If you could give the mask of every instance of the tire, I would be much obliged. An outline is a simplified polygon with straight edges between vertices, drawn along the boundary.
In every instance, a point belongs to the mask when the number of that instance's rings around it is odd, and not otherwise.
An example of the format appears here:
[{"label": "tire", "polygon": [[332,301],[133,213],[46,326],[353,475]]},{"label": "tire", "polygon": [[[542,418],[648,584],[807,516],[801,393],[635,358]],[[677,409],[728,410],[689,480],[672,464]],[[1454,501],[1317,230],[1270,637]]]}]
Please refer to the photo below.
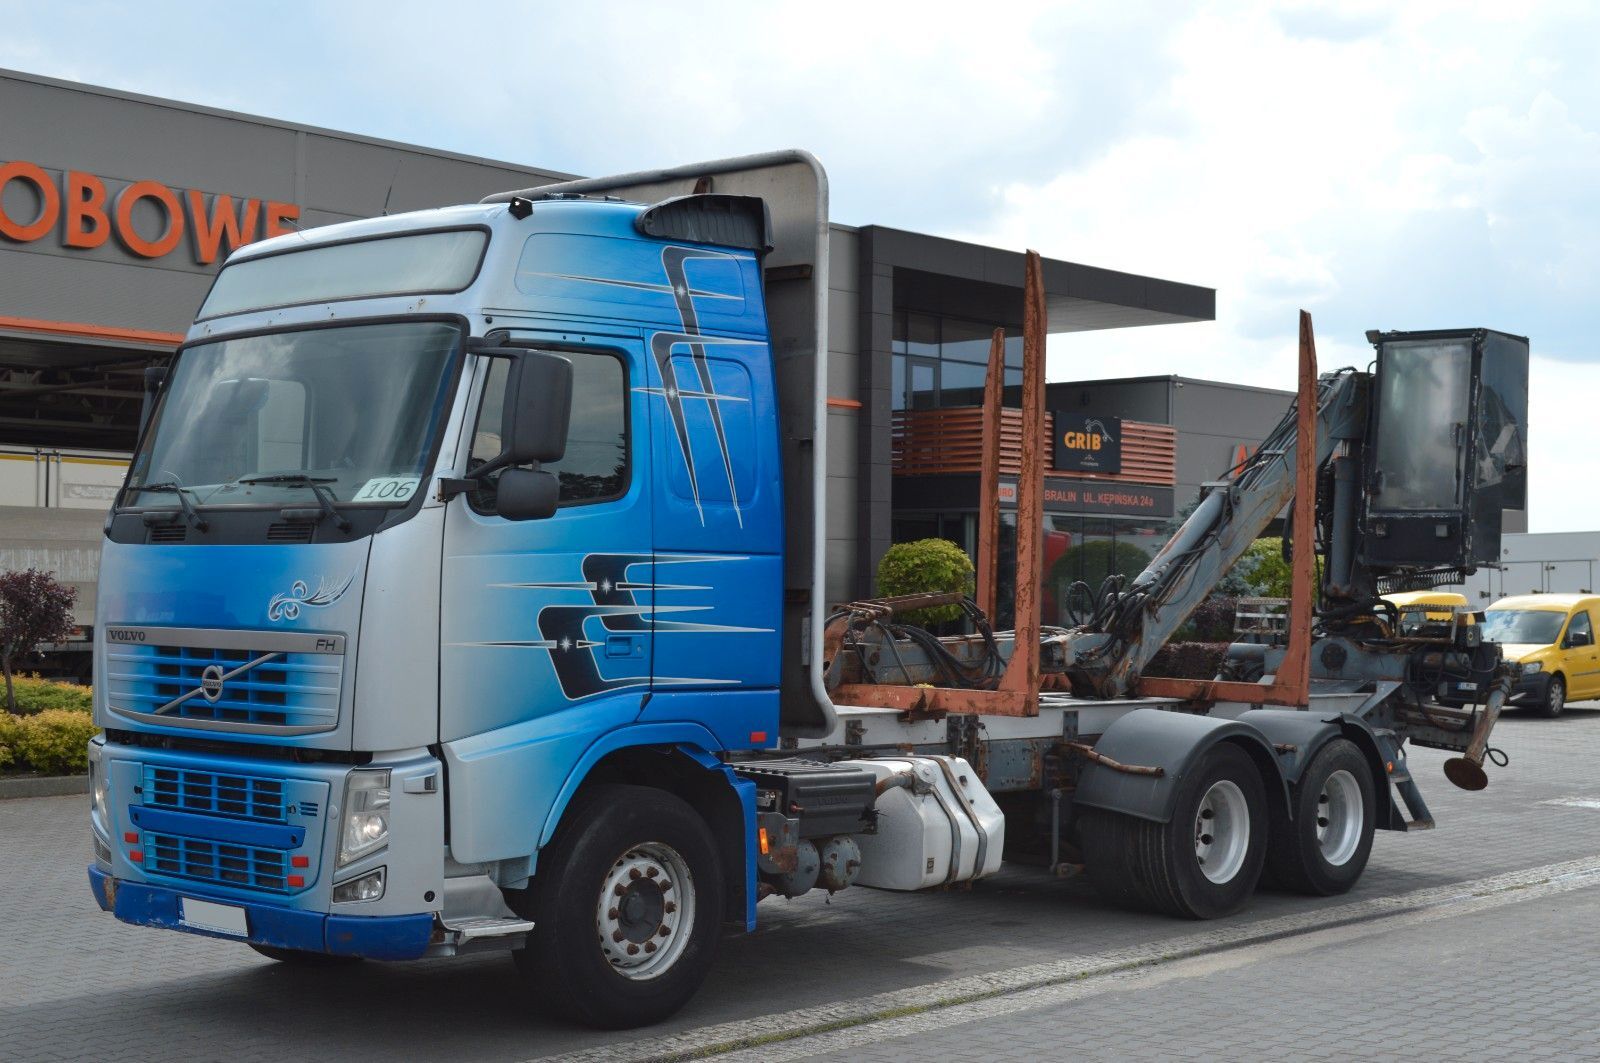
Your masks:
[{"label": "tire", "polygon": [[357,956],[341,955],[249,943],[250,948],[264,957],[282,963],[301,968],[331,968],[348,966],[362,962],[362,958]]},{"label": "tire", "polygon": [[1564,678],[1559,674],[1554,674],[1549,679],[1543,699],[1533,705],[1536,715],[1545,718],[1555,718],[1561,715],[1565,706],[1567,690]]},{"label": "tire", "polygon": [[1311,758],[1292,796],[1292,819],[1274,818],[1267,856],[1267,877],[1278,887],[1309,895],[1330,896],[1347,892],[1361,877],[1369,858],[1374,835],[1377,797],[1370,765],[1356,744],[1341,738],[1330,741]]},{"label": "tire", "polygon": [[[1218,918],[1240,910],[1256,889],[1266,854],[1268,829],[1264,787],[1258,770],[1247,753],[1227,741],[1209,748],[1179,785],[1172,817],[1166,824],[1102,810],[1086,810],[1080,833],[1088,875],[1105,898],[1123,906],[1149,909],[1188,919]],[[1217,825],[1227,824],[1226,835]]]},{"label": "tire", "polygon": [[604,784],[577,796],[550,844],[540,855],[537,873],[519,907],[535,924],[526,948],[515,953],[516,964],[529,983],[535,1005],[550,1015],[605,1029],[626,1029],[659,1022],[676,1012],[699,990],[714,957],[724,910],[721,866],[711,830],[690,805],[670,793],[647,787]]}]

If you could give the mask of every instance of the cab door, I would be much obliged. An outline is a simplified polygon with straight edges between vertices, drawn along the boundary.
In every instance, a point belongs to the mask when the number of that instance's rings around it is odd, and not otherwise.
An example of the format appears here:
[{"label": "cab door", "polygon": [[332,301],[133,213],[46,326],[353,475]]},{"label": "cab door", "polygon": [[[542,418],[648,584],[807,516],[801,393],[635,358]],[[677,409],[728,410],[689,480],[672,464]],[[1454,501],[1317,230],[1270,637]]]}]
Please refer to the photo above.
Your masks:
[{"label": "cab door", "polygon": [[[510,343],[559,353],[573,363],[573,395],[566,452],[560,461],[542,466],[560,480],[559,509],[550,518],[511,522],[496,512],[493,486],[453,498],[446,513],[441,616],[441,739],[446,742],[523,723],[526,741],[543,742],[546,732],[581,742],[636,718],[649,686],[654,645],[648,621],[653,596],[650,413],[641,391],[644,380],[643,350],[637,338],[589,338],[580,343],[532,332],[511,333]],[[508,367],[507,359],[481,359],[477,409],[469,421],[471,437],[468,471],[500,452],[499,426]]]},{"label": "cab door", "polygon": [[1568,695],[1570,700],[1588,700],[1600,695],[1600,648],[1596,647],[1592,617],[1587,606],[1579,605],[1572,611],[1562,642],[1563,670],[1568,677]]}]

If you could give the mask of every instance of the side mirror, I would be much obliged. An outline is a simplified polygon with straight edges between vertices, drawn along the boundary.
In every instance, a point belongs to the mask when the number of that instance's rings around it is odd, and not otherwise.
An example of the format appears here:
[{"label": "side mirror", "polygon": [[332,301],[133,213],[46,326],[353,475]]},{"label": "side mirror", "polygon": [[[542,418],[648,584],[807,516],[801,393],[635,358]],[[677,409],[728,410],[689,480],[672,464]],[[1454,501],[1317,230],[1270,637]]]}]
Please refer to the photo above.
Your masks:
[{"label": "side mirror", "polygon": [[500,516],[511,521],[522,521],[548,518],[556,512],[559,494],[559,480],[554,474],[540,470],[531,470],[520,468],[507,468],[499,475],[496,491],[496,509]]},{"label": "side mirror", "polygon": [[[491,347],[474,351],[510,361],[501,415],[501,452],[473,470],[467,479],[441,479],[437,497],[442,501],[474,489],[491,474],[504,470],[499,481],[498,512],[510,520],[545,518],[554,512],[559,483],[553,475],[514,467],[559,461],[564,455],[572,403],[573,369],[570,360],[554,353],[524,349]],[[518,499],[509,501],[508,484],[520,481],[524,486],[510,490]],[[550,497],[548,504],[541,500],[547,491]],[[537,477],[538,487],[528,477]],[[512,508],[522,515],[513,516]]]},{"label": "side mirror", "polygon": [[1589,646],[1593,644],[1592,635],[1587,632],[1575,631],[1569,631],[1567,638],[1567,644],[1568,648],[1574,648],[1578,647]]},{"label": "side mirror", "polygon": [[501,424],[504,450],[484,468],[559,461],[563,456],[568,432],[574,371],[568,358],[542,351],[525,351],[513,361],[507,380]]},{"label": "side mirror", "polygon": [[139,423],[139,434],[142,436],[152,414],[156,401],[168,375],[168,368],[164,366],[149,366],[143,370],[143,395]]}]

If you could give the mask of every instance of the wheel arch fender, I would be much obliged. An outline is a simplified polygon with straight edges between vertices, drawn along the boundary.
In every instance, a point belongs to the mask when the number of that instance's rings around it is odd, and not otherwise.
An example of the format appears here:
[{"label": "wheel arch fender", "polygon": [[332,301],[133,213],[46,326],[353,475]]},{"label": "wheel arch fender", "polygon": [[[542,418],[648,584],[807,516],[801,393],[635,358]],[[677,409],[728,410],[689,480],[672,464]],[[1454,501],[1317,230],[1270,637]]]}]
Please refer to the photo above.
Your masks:
[{"label": "wheel arch fender", "polygon": [[1241,714],[1237,719],[1259,730],[1272,745],[1287,785],[1293,790],[1316,755],[1331,741],[1342,737],[1355,745],[1367,762],[1373,786],[1375,806],[1375,825],[1377,829],[1389,829],[1401,819],[1387,785],[1388,773],[1383,755],[1376,737],[1362,719],[1351,714],[1324,715],[1292,709],[1256,709]]},{"label": "wheel arch fender", "polygon": [[1113,722],[1095,744],[1095,751],[1124,765],[1161,767],[1160,775],[1122,772],[1091,760],[1080,771],[1074,805],[1121,813],[1162,824],[1171,820],[1179,786],[1207,751],[1222,741],[1239,746],[1251,759],[1261,776],[1272,810],[1288,810],[1289,790],[1270,741],[1257,729],[1242,721],[1141,707]]},{"label": "wheel arch fender", "polygon": [[632,725],[606,734],[595,741],[572,768],[549,812],[538,839],[539,850],[550,843],[574,797],[588,784],[618,782],[655,787],[684,799],[699,813],[713,833],[721,853],[726,917],[754,930],[756,901],[755,784],[736,775],[714,753],[719,744],[709,730],[693,722]]}]

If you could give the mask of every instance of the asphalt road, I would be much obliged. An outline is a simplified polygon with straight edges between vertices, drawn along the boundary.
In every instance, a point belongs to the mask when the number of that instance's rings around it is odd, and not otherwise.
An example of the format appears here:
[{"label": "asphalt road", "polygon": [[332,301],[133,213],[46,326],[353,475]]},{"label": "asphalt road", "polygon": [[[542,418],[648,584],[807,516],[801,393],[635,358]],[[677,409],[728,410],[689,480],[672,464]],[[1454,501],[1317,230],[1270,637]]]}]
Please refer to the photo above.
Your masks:
[{"label": "asphalt road", "polygon": [[1554,722],[1507,715],[1494,741],[1513,758],[1479,795],[1455,791],[1437,772],[1444,755],[1419,749],[1411,761],[1440,825],[1434,832],[1378,835],[1369,871],[1353,893],[1329,900],[1263,892],[1238,916],[1201,925],[1110,909],[1085,884],[1014,869],[963,892],[899,895],[856,888],[833,897],[762,902],[762,930],[726,939],[708,986],[676,1019],[651,1030],[608,1036],[537,1017],[504,956],[307,972],[272,965],[238,944],[121,925],[95,907],[83,876],[89,853],[85,798],[0,801],[0,1059],[113,1059],[456,1058],[518,1060],[570,1053],[589,1059],[644,1059],[728,1051],[736,1058],[1042,1058],[1382,1056],[1451,1058],[1593,1054],[1600,1034],[1584,991],[1600,974],[1600,803],[1600,712],[1578,708]]}]

